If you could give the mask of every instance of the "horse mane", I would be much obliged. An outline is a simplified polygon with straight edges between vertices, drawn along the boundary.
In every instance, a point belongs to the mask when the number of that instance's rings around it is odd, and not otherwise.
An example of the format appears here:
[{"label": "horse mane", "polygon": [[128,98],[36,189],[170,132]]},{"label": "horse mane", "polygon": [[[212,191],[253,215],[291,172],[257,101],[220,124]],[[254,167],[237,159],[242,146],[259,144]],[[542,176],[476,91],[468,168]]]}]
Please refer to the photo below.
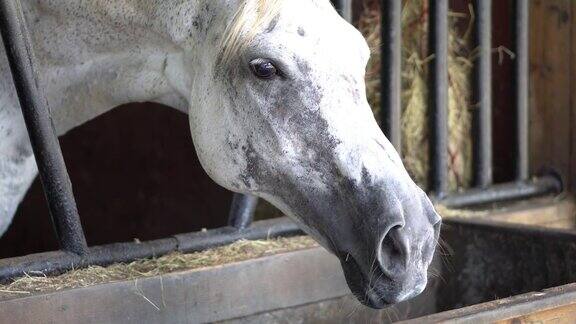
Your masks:
[{"label": "horse mane", "polygon": [[243,51],[254,39],[256,35],[276,19],[279,13],[284,0],[243,0],[226,30],[221,47],[221,62],[225,63]]}]

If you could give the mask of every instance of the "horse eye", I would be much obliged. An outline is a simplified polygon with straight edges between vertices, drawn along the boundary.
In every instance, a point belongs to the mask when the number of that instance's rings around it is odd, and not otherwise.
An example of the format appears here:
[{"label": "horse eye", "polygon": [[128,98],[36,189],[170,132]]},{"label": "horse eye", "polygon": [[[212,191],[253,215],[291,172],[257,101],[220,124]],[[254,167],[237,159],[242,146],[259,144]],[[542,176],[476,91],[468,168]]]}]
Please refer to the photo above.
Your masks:
[{"label": "horse eye", "polygon": [[250,67],[253,73],[258,77],[264,79],[268,79],[278,74],[278,70],[270,60],[257,58],[250,62]]}]

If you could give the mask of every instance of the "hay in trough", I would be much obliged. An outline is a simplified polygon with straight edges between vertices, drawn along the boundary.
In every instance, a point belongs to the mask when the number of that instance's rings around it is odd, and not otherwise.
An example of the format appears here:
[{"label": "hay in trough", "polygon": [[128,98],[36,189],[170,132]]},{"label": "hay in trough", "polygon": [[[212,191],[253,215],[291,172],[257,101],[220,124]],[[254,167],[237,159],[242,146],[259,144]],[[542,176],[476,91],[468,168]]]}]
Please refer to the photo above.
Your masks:
[{"label": "hay in trough", "polygon": [[[403,33],[402,48],[402,157],[408,171],[416,182],[423,187],[428,187],[428,148],[427,101],[428,95],[426,86],[428,77],[427,63],[435,57],[427,50],[428,22],[427,15],[428,5],[426,0],[405,0],[402,6],[402,29]],[[449,182],[451,190],[469,187],[471,180],[471,155],[472,146],[470,133],[471,125],[471,103],[470,74],[472,70],[471,55],[467,47],[469,30],[462,32],[456,27],[457,21],[467,15],[451,13],[450,20],[448,69],[449,73],[449,104],[448,111],[449,143],[448,151],[449,159]],[[372,51],[372,57],[367,68],[366,81],[368,100],[376,116],[379,116],[380,102],[380,11],[379,0],[363,0],[364,8],[358,22],[358,27],[365,37]]]},{"label": "hay in trough", "polygon": [[307,236],[298,236],[298,237],[251,241],[241,240],[229,245],[191,254],[174,253],[154,259],[139,260],[131,263],[120,263],[105,267],[93,266],[83,269],[73,270],[58,276],[46,276],[41,273],[30,273],[5,285],[0,285],[0,297],[12,297],[20,295],[28,295],[33,293],[58,291],[66,289],[86,287],[106,283],[156,276],[174,272],[197,269],[237,262],[269,255],[315,247],[317,243]]}]

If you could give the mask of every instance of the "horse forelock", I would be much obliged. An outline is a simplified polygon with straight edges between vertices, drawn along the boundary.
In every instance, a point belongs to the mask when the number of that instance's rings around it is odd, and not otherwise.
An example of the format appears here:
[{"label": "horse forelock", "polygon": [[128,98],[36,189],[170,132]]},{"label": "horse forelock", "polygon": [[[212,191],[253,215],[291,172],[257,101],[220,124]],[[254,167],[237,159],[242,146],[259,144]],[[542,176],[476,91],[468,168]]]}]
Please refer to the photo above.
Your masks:
[{"label": "horse forelock", "polygon": [[221,46],[220,58],[220,62],[225,63],[242,52],[254,39],[257,34],[262,31],[276,19],[285,0],[243,0],[238,9],[234,15],[232,20],[226,29]]}]

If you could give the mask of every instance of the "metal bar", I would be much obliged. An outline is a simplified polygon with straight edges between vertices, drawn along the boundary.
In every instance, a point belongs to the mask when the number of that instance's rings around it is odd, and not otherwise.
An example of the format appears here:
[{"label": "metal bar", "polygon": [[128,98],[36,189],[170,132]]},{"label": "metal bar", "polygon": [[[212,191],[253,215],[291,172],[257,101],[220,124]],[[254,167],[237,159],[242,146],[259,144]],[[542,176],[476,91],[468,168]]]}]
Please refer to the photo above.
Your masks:
[{"label": "metal bar", "polygon": [[484,187],[489,186],[492,182],[493,177],[492,172],[492,75],[491,42],[491,16],[492,0],[475,0],[474,5],[476,9],[477,15],[475,22],[475,37],[478,48],[478,58],[475,65],[474,82],[474,89],[475,101],[478,105],[474,112],[473,131],[474,155],[473,173],[474,185],[478,187]]},{"label": "metal bar", "polygon": [[515,105],[517,122],[516,133],[515,157],[516,163],[515,174],[516,180],[520,181],[527,180],[529,176],[529,124],[529,108],[528,104],[529,86],[529,61],[528,57],[529,53],[529,2],[526,0],[516,0],[515,17],[514,23],[515,29],[515,53],[516,57],[515,62]]},{"label": "metal bar", "polygon": [[429,98],[430,120],[430,125],[429,129],[430,133],[430,187],[437,197],[441,198],[446,194],[448,187],[448,135],[447,116],[448,104],[448,0],[436,0],[429,3],[430,8],[429,29],[430,33],[429,38],[429,50],[434,56],[430,63],[430,94]]},{"label": "metal bar", "polygon": [[187,253],[199,251],[232,243],[240,239],[256,240],[284,236],[292,236],[304,234],[289,218],[284,217],[275,219],[256,222],[250,227],[243,230],[229,227],[187,234],[182,234],[159,240],[137,243],[119,243],[89,248],[86,254],[78,255],[64,251],[43,253],[22,257],[0,260],[0,282],[7,282],[28,273],[41,272],[47,275],[61,273],[68,270],[82,268],[91,265],[97,265],[104,266],[119,262],[129,262],[144,258],[157,257],[176,251]]},{"label": "metal bar", "polygon": [[241,239],[253,240],[264,239],[268,239],[278,237],[286,237],[300,235],[304,235],[299,226],[287,217],[281,217],[268,220],[264,220],[255,222],[249,227],[239,231],[234,228],[228,227],[211,230],[204,232],[199,232],[177,235],[175,237],[178,241],[178,251],[185,253],[200,251],[207,249],[232,243]]},{"label": "metal bar", "polygon": [[452,194],[439,201],[439,203],[448,207],[457,208],[468,207],[492,203],[524,199],[551,194],[558,194],[562,192],[562,186],[561,182],[557,177],[551,176],[544,177],[535,179],[531,181],[509,183],[496,185],[486,188],[479,188],[471,189],[465,192],[456,194]]},{"label": "metal bar", "polygon": [[74,196],[57,137],[54,130],[46,97],[39,85],[40,81],[36,72],[36,65],[29,33],[26,27],[21,5],[19,0],[2,0],[0,4],[0,29],[18,96],[43,185],[50,212],[61,247],[67,251],[79,254],[86,252],[87,246],[81,225]]},{"label": "metal bar", "polygon": [[243,229],[247,227],[251,224],[253,220],[256,207],[258,203],[258,197],[251,195],[247,195],[235,193],[233,197],[232,203],[229,216],[229,221],[228,225],[235,228],[239,229]]},{"label": "metal bar", "polygon": [[401,27],[401,10],[402,4],[401,0],[383,0],[381,3],[381,13],[382,17],[381,30],[381,113],[382,128],[385,134],[400,154],[401,146],[401,40],[402,36]]},{"label": "metal bar", "polygon": [[333,3],[335,7],[339,13],[343,18],[349,22],[352,22],[352,0],[333,0]]}]

